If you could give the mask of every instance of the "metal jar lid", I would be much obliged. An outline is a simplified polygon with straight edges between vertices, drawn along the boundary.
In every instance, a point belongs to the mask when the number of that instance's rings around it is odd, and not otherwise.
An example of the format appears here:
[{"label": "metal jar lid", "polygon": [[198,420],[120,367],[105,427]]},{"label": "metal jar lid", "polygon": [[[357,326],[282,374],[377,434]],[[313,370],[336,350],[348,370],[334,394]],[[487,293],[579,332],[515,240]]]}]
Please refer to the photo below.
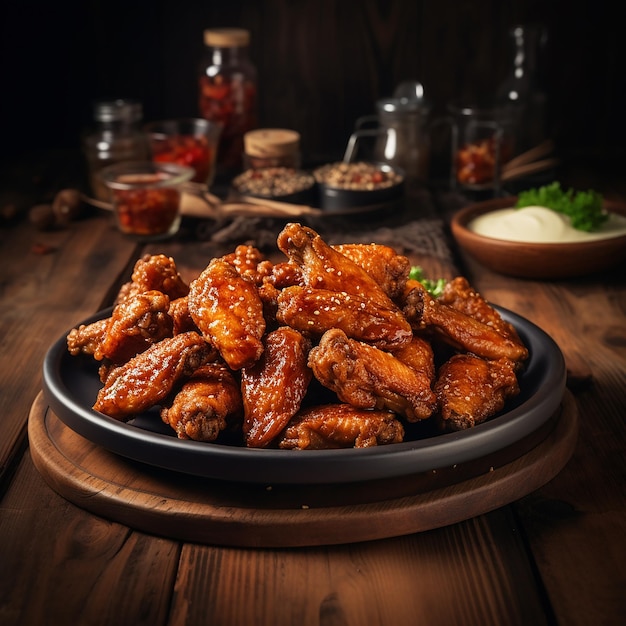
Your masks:
[{"label": "metal jar lid", "polygon": [[105,100],[94,102],[94,119],[99,122],[120,122],[133,123],[141,121],[143,114],[142,104],[136,100],[119,99],[114,100]]}]

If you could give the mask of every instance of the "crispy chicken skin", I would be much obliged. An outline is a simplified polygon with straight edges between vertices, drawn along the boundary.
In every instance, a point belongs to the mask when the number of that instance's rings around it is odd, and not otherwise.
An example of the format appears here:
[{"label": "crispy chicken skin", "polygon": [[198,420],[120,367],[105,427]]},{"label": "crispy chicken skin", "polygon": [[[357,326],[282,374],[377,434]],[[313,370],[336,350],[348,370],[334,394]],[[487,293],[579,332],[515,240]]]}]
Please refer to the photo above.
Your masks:
[{"label": "crispy chicken skin", "polygon": [[216,347],[224,360],[231,369],[236,370],[253,365],[260,357],[263,351],[262,338],[265,332],[266,325],[263,313],[263,303],[254,284],[240,276],[236,269],[229,263],[221,259],[213,259],[199,277],[191,283],[188,298],[188,306],[193,320],[206,339]]},{"label": "crispy chicken skin", "polygon": [[264,354],[253,366],[241,369],[241,385],[244,407],[244,417],[243,428],[246,445],[250,447],[267,447],[287,424],[300,407],[312,377],[312,371],[306,366],[310,344],[300,332],[290,327],[281,327],[266,335]]},{"label": "crispy chicken skin", "polygon": [[459,354],[453,356],[441,366],[434,387],[438,402],[440,422],[445,430],[460,430],[470,428],[484,421],[502,409],[506,400],[518,394],[519,388],[515,372],[515,363],[509,359],[487,360],[468,354]]},{"label": "crispy chicken skin", "polygon": [[436,398],[431,388],[431,382],[425,373],[417,371],[391,354],[368,344],[351,339],[340,329],[330,329],[323,335],[318,345],[310,350],[308,363],[318,381],[335,392],[341,401],[362,409],[389,409],[405,417],[408,421],[413,422],[425,419],[431,416],[436,407]]},{"label": "crispy chicken skin", "polygon": [[400,295],[409,276],[411,264],[407,257],[399,254],[391,247],[384,245],[371,243],[373,244],[344,244],[331,246],[336,250],[354,262],[368,273],[390,298],[394,299]]},{"label": "crispy chicken skin", "polygon": [[115,302],[120,302],[134,294],[155,290],[165,293],[172,300],[187,295],[189,288],[180,275],[173,259],[162,254],[154,255],[147,254],[136,262],[131,277],[131,281],[122,286]]},{"label": "crispy chicken skin", "polygon": [[393,413],[385,410],[370,410],[360,409],[347,404],[331,404],[304,409],[295,416],[281,436],[278,444],[280,448],[301,450],[346,448],[351,447],[362,448],[401,442],[404,436],[404,428]]},{"label": "crispy chicken skin", "polygon": [[172,319],[173,325],[173,336],[185,332],[193,331],[200,332],[189,312],[188,299],[185,295],[185,297],[178,298],[170,302],[168,313]]},{"label": "crispy chicken skin", "polygon": [[93,356],[98,349],[105,336],[110,320],[111,319],[107,317],[86,325],[82,324],[68,333],[67,340],[68,350],[73,357],[82,354]]},{"label": "crispy chicken skin", "polygon": [[491,324],[482,322],[466,313],[455,309],[434,299],[418,281],[408,280],[405,288],[403,312],[414,329],[432,332],[455,348],[488,359],[508,358],[514,361],[524,361],[528,356],[528,349],[517,339],[504,335]]},{"label": "crispy chicken skin", "polygon": [[435,379],[435,367],[434,352],[430,343],[425,339],[417,335],[412,338],[410,343],[393,353],[396,358],[418,372],[423,373],[432,384]]},{"label": "crispy chicken skin", "polygon": [[309,288],[348,293],[359,296],[374,303],[390,309],[395,306],[387,295],[374,279],[361,267],[330,246],[312,229],[296,223],[289,223],[280,233],[277,240],[278,247],[287,255],[292,262],[300,266],[305,284]]},{"label": "crispy chicken skin", "polygon": [[67,337],[68,349],[73,356],[80,353],[92,355],[97,361],[108,360],[115,365],[121,364],[158,341],[173,334],[173,322],[168,313],[170,302],[169,297],[158,291],[149,291],[130,296],[115,306],[110,317],[104,318],[88,325],[83,325],[71,330]]},{"label": "crispy chicken skin", "polygon": [[394,350],[408,344],[411,340],[413,333],[410,325],[395,306],[384,306],[371,301],[364,296],[307,287],[293,286],[283,289],[277,296],[277,311],[276,316],[278,320],[303,332],[307,332],[319,337],[329,328],[339,328],[349,337],[368,342],[382,349]]},{"label": "crispy chicken skin", "polygon": [[182,378],[189,376],[212,357],[213,351],[202,336],[194,332],[189,332],[165,339],[151,346],[124,364],[112,370],[108,375],[104,385],[100,390],[93,408],[113,418],[125,421],[135,415],[163,402]]},{"label": "crispy chicken skin", "polygon": [[270,261],[266,259],[262,252],[252,245],[242,245],[237,246],[233,252],[222,257],[222,259],[232,265],[237,271],[240,276],[249,280],[256,285],[260,285],[265,277],[271,275],[273,265]]},{"label": "crispy chicken skin", "polygon": [[230,425],[239,421],[243,413],[243,406],[240,388],[231,371],[222,362],[204,364],[194,371],[169,404],[161,408],[161,419],[175,430],[178,438],[208,442],[215,441],[220,433]]},{"label": "crispy chicken skin", "polygon": [[504,337],[523,345],[514,326],[503,319],[500,315],[469,283],[465,277],[457,277],[446,283],[442,295],[438,298],[439,302],[464,313],[484,324],[491,326]]},{"label": "crispy chicken skin", "polygon": [[171,298],[159,291],[149,291],[131,296],[114,307],[105,335],[93,356],[98,360],[107,359],[114,364],[122,364],[151,345],[173,335],[173,322],[168,312]]}]

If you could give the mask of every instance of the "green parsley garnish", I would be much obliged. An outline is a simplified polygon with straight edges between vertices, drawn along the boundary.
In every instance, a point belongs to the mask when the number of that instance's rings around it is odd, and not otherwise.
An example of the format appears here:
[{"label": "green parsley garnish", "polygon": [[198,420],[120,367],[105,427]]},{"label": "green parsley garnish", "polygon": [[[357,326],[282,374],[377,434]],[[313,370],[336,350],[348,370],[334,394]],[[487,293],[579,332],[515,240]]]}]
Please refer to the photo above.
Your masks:
[{"label": "green parsley garnish", "polygon": [[409,275],[410,279],[420,282],[430,295],[436,298],[442,295],[444,289],[447,281],[445,279],[441,278],[435,280],[424,277],[423,269],[419,266],[412,266]]},{"label": "green parsley garnish", "polygon": [[590,232],[597,229],[608,218],[608,214],[603,208],[603,198],[601,194],[592,190],[586,191],[562,190],[559,182],[554,182],[548,185],[535,189],[530,189],[519,193],[516,208],[522,208],[528,206],[541,206],[566,215],[570,218],[572,227],[582,231]]}]

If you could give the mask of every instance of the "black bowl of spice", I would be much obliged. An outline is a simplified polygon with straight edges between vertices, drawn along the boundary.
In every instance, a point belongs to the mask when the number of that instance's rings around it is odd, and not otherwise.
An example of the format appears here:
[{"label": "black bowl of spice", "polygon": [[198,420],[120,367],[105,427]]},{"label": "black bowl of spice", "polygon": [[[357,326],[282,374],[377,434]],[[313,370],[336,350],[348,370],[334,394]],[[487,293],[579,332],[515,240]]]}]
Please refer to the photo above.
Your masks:
[{"label": "black bowl of spice", "polygon": [[317,168],[313,173],[315,179],[318,184],[321,208],[329,211],[360,207],[369,208],[378,206],[382,208],[401,198],[404,194],[404,187],[405,177],[402,170],[387,164],[359,161],[350,163],[342,162],[332,163]]},{"label": "black bowl of spice", "polygon": [[281,167],[267,167],[269,168],[250,169],[237,176],[232,182],[233,189],[241,196],[249,196],[297,204],[309,204],[314,203],[316,183],[315,178],[309,173],[291,168]]}]

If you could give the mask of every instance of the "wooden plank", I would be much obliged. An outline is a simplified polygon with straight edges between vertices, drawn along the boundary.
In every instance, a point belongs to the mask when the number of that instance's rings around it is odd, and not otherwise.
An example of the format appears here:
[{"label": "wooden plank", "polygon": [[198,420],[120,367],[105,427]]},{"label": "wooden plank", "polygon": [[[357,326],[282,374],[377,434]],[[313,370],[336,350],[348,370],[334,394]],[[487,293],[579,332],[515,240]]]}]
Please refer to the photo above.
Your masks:
[{"label": "wooden plank", "polygon": [[626,279],[621,272],[612,273],[601,281],[596,277],[538,283],[504,277],[479,267],[470,259],[465,260],[477,286],[486,296],[523,315],[541,327],[552,336],[562,349],[569,369],[588,374],[583,385],[569,385],[575,390],[581,418],[578,444],[571,460],[561,473],[544,487],[521,501],[515,506],[537,563],[538,570],[560,620],[569,624],[618,624],[626,611],[623,589],[626,581],[626,565],[622,557],[626,550],[626,468],[623,451],[626,447],[626,430],[623,419],[626,409],[626,351],[624,285]]},{"label": "wooden plank", "polygon": [[323,547],[284,551],[217,548],[187,545],[183,548],[178,578],[172,604],[172,626],[202,622],[234,625],[253,624],[279,626],[329,624],[368,625],[373,624],[411,624],[518,625],[547,623],[532,570],[513,520],[504,508],[493,513],[447,528],[399,538],[328,548]]},{"label": "wooden plank", "polygon": [[0,385],[0,397],[2,401],[3,436],[0,440],[0,481],[25,439],[28,412],[24,410],[26,398],[34,399],[41,386],[41,363],[48,348],[59,336],[73,325],[101,308],[111,287],[126,270],[130,259],[136,255],[136,245],[113,231],[110,216],[97,214],[93,217],[75,222],[69,229],[46,233],[38,232],[25,221],[2,233],[0,273],[0,306],[3,312],[0,321],[0,371],[4,372]]},{"label": "wooden plank", "polygon": [[2,564],[0,579],[0,624],[89,624],[105,626],[112,624],[166,624],[180,549],[179,543],[130,531],[127,527],[94,516],[65,501],[46,485],[26,453],[2,502],[0,514],[0,552]]}]

